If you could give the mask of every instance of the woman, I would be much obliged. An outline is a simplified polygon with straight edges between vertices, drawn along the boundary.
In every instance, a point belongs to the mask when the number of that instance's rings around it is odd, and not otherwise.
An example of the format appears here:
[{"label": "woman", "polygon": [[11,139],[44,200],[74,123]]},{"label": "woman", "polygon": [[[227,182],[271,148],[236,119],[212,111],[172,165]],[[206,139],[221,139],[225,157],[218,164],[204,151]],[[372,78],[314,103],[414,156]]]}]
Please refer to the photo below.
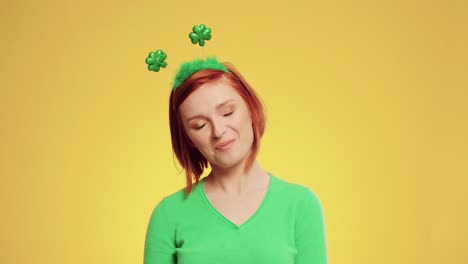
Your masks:
[{"label": "woman", "polygon": [[[176,78],[175,85],[170,97],[170,122],[173,150],[181,165],[186,171],[187,187],[164,198],[155,208],[150,219],[146,236],[144,258],[144,264],[205,264],[209,263],[262,264],[327,264],[324,221],[320,201],[314,193],[306,187],[283,180],[265,171],[256,160],[261,138],[264,132],[265,120],[263,106],[255,92],[232,65],[218,62],[214,59],[189,62],[182,66]],[[208,165],[212,168],[208,176],[200,180],[200,176]],[[196,182],[192,186],[192,176]]]}]

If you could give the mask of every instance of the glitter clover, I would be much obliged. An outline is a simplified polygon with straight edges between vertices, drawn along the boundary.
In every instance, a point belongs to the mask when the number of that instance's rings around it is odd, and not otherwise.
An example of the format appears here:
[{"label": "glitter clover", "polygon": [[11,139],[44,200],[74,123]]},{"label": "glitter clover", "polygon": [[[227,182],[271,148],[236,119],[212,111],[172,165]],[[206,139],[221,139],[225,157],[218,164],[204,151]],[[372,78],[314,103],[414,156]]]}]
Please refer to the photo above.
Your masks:
[{"label": "glitter clover", "polygon": [[195,44],[198,42],[200,46],[204,46],[205,44],[205,40],[210,40],[211,38],[211,29],[206,27],[204,24],[200,24],[199,26],[195,25],[193,28],[193,32],[190,33],[189,36],[193,44]]},{"label": "glitter clover", "polygon": [[150,52],[148,57],[146,58],[146,62],[148,65],[148,70],[158,72],[160,69],[160,67],[164,68],[167,66],[167,62],[163,61],[167,58],[167,56],[162,50],[158,50],[155,52]]}]

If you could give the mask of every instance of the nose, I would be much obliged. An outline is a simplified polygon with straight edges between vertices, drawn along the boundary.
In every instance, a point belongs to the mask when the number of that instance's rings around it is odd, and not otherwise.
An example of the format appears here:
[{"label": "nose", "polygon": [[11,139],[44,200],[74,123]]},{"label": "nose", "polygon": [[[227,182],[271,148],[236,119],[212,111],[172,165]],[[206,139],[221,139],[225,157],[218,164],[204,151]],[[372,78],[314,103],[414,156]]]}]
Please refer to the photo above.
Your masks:
[{"label": "nose", "polygon": [[217,119],[213,121],[213,128],[212,133],[214,138],[220,138],[225,134],[227,130],[225,125],[222,120]]}]

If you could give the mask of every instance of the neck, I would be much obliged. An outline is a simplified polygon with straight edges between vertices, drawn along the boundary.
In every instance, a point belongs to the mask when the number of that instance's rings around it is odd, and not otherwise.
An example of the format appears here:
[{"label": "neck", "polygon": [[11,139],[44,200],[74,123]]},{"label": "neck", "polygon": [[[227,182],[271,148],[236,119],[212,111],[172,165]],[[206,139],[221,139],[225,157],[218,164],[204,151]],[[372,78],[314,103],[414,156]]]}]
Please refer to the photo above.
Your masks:
[{"label": "neck", "polygon": [[208,184],[211,190],[220,191],[227,195],[240,196],[253,191],[257,191],[268,185],[269,176],[260,166],[257,161],[254,161],[251,167],[245,170],[244,171],[244,166],[235,166],[228,168],[212,167],[212,170],[205,180]]}]

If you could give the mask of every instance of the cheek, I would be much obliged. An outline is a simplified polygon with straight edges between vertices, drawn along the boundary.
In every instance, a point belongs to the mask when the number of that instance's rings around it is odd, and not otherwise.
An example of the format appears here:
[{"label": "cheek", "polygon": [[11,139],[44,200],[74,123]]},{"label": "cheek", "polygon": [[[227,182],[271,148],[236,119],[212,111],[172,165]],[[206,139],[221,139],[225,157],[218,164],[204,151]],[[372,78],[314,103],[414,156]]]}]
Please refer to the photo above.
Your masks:
[{"label": "cheek", "polygon": [[242,115],[242,117],[240,117],[240,128],[245,136],[249,138],[253,137],[253,132],[252,121],[248,112],[247,113]]}]

